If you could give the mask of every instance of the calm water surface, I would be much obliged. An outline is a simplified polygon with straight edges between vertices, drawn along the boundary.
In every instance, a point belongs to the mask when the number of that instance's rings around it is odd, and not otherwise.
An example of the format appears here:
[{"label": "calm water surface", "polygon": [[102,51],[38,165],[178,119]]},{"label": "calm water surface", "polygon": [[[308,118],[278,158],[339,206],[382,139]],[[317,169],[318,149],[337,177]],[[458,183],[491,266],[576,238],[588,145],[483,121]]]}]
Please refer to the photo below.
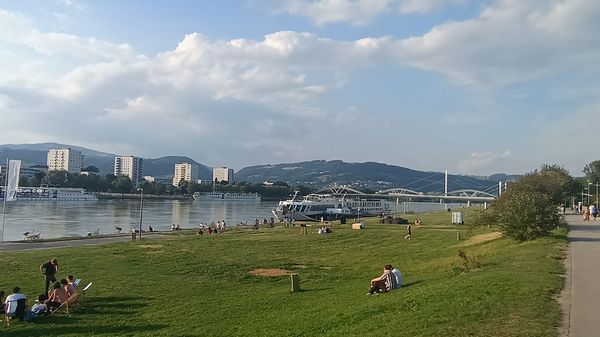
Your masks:
[{"label": "calm water surface", "polygon": [[[21,240],[24,232],[31,231],[40,232],[43,238],[53,238],[69,236],[81,236],[98,229],[101,234],[115,233],[114,227],[119,226],[125,231],[139,226],[140,204],[139,200],[101,200],[84,202],[34,201],[7,202],[4,241]],[[276,207],[276,202],[236,202],[185,200],[144,200],[143,220],[144,230],[150,225],[157,230],[169,230],[172,224],[179,224],[184,228],[198,227],[200,223],[212,223],[223,219],[231,226],[241,221],[250,223],[257,219],[270,218],[272,208]]]}]

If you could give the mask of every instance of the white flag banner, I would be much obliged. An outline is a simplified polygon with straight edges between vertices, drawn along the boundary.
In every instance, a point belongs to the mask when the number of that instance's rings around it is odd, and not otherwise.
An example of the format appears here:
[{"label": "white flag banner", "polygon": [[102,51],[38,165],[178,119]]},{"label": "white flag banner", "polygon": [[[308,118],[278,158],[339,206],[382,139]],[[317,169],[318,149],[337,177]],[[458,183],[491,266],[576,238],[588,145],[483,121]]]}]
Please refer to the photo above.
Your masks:
[{"label": "white flag banner", "polygon": [[17,191],[19,183],[19,179],[21,162],[20,160],[10,160],[6,174],[7,176],[7,182],[5,194],[6,201],[15,201],[17,198]]}]

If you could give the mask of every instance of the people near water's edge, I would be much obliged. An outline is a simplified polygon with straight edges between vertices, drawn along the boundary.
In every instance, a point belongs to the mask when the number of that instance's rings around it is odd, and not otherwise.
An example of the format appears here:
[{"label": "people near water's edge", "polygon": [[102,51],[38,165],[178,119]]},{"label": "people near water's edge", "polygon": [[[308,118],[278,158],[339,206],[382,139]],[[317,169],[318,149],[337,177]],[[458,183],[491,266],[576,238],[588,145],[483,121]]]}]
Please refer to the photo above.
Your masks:
[{"label": "people near water's edge", "polygon": [[406,228],[407,230],[407,236],[406,234],[405,239],[411,240],[412,234],[412,227],[410,223],[409,222]]},{"label": "people near water's edge", "polygon": [[44,293],[47,293],[51,282],[56,282],[56,278],[55,275],[58,270],[58,262],[56,258],[55,258],[50,261],[45,263],[40,266],[40,272],[44,275],[45,283],[45,289]]},{"label": "people near water's edge", "polygon": [[392,273],[393,267],[389,263],[384,266],[383,274],[380,276],[371,280],[371,286],[369,292],[366,294],[370,296],[377,294],[380,292],[386,292],[392,290],[396,288],[396,277],[394,273]]}]

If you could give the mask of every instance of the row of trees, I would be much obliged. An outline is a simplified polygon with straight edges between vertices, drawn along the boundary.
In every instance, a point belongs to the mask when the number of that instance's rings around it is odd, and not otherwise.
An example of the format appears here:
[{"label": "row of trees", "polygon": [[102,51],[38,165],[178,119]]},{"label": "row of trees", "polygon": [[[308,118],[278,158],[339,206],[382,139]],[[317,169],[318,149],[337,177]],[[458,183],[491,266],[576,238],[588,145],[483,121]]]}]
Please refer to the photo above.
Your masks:
[{"label": "row of trees", "polygon": [[138,187],[143,188],[144,193],[160,195],[190,195],[196,192],[209,192],[213,191],[226,192],[259,193],[263,198],[270,199],[279,199],[288,197],[294,190],[299,190],[301,194],[307,194],[313,192],[310,188],[302,186],[291,187],[286,182],[276,182],[268,186],[261,184],[252,184],[245,182],[238,182],[231,184],[225,182],[221,182],[217,184],[200,184],[183,180],[176,186],[169,184],[165,185],[160,183],[144,181],[137,186],[126,176],[116,176],[112,174],[102,175],[94,174],[86,175],[69,173],[65,171],[51,171],[46,174],[42,173],[37,173],[32,178],[20,177],[20,186],[29,187],[37,187],[43,185],[58,187],[83,188],[91,192],[134,193]]}]

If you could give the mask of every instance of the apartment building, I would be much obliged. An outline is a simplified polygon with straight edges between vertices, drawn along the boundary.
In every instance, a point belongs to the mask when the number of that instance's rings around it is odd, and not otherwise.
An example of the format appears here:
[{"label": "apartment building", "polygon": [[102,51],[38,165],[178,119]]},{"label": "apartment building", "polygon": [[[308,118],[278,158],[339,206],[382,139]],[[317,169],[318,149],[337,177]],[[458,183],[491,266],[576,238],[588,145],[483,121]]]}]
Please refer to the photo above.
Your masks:
[{"label": "apartment building", "polygon": [[173,178],[173,183],[172,181],[173,186],[178,186],[180,181],[183,179],[185,181],[197,181],[198,177],[198,169],[197,165],[192,164],[188,163],[181,163],[179,164],[175,164],[175,170]]},{"label": "apartment building", "polygon": [[62,149],[49,149],[47,157],[47,165],[49,171],[66,171],[70,173],[75,173],[80,174],[82,169],[84,158],[83,154],[79,151],[73,150],[69,148],[64,148]]},{"label": "apartment building", "polygon": [[234,170],[226,167],[216,167],[214,168],[213,169],[213,182],[220,182],[222,181],[233,182],[234,176]]},{"label": "apartment building", "polygon": [[143,179],[143,159],[138,157],[130,156],[116,156],[114,164],[114,176],[123,175],[128,176],[135,185],[139,184]]}]

